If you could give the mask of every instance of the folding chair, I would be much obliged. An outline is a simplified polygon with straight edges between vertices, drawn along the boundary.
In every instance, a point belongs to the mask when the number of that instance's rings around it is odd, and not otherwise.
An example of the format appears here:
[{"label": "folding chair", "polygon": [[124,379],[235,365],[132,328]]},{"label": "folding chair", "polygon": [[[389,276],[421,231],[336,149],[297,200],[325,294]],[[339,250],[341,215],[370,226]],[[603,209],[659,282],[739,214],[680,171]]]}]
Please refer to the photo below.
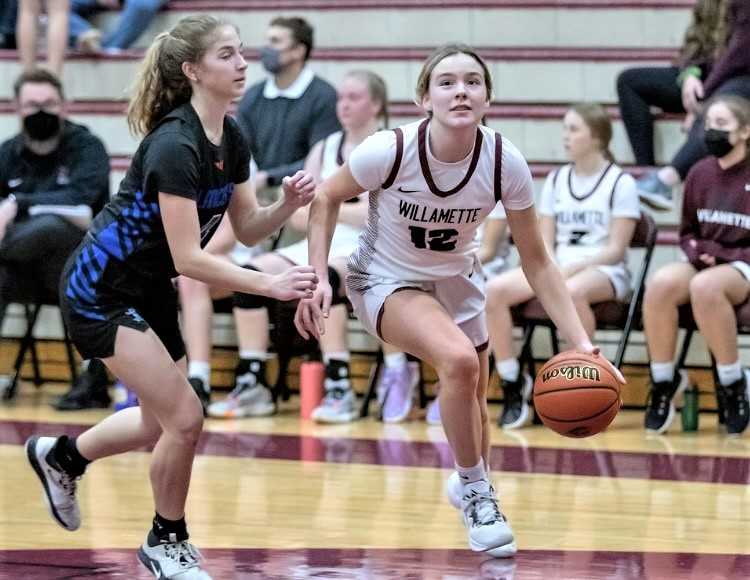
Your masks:
[{"label": "folding chair", "polygon": [[[645,279],[652,258],[657,236],[657,227],[650,214],[642,212],[631,241],[630,248],[642,250],[643,254],[635,279],[632,293],[628,301],[609,300],[593,306],[597,330],[618,330],[622,331],[614,363],[620,369],[632,330],[640,326],[640,309],[645,287]],[[524,329],[523,345],[519,359],[528,365],[531,376],[535,374],[533,353],[531,347],[534,330],[540,326],[549,328],[553,353],[557,354],[560,350],[559,343],[554,324],[537,298],[533,299],[513,309],[514,324]]]}]

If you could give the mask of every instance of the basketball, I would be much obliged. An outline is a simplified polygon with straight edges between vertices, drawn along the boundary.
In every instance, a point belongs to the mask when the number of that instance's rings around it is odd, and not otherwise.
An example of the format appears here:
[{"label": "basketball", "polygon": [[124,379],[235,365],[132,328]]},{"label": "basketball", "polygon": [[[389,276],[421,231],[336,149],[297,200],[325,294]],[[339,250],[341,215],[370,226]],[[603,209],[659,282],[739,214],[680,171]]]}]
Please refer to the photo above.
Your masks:
[{"label": "basketball", "polygon": [[534,384],[533,399],[536,411],[545,426],[564,436],[578,438],[586,437],[599,433],[608,427],[618,412],[621,405],[620,384],[610,370],[599,362],[598,357],[571,351],[567,351],[559,354],[549,360],[538,373]]}]

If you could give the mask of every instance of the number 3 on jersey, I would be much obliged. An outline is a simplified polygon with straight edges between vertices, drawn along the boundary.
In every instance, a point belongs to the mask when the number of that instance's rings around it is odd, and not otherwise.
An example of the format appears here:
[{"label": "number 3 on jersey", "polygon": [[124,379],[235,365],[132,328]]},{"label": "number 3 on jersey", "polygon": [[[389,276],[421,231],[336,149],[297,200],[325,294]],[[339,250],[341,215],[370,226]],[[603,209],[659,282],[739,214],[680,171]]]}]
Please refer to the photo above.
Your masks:
[{"label": "number 3 on jersey", "polygon": [[434,251],[451,251],[455,249],[457,243],[458,231],[454,229],[443,229],[427,230],[426,228],[415,226],[409,226],[411,236],[411,240],[415,247],[419,249],[424,249],[428,248]]}]

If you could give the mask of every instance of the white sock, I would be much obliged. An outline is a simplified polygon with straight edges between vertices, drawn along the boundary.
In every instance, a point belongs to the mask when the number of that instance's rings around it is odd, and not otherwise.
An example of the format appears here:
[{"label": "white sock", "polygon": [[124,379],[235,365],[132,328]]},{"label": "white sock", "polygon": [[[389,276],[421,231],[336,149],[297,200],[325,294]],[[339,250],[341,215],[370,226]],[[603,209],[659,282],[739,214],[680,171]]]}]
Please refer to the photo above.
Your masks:
[{"label": "white sock", "polygon": [[484,462],[481,457],[479,462],[476,466],[470,467],[462,467],[457,464],[455,466],[463,485],[479,481],[488,479],[487,473],[485,469]]},{"label": "white sock", "polygon": [[384,363],[387,368],[401,368],[407,365],[407,358],[405,353],[401,352],[397,352],[384,355]]},{"label": "white sock", "polygon": [[268,353],[264,350],[240,350],[239,355],[240,359],[250,360],[248,359],[265,360],[268,358]]},{"label": "white sock", "polygon": [[733,363],[726,365],[717,365],[717,370],[719,381],[722,386],[728,386],[742,378],[742,368],[739,359]]},{"label": "white sock", "polygon": [[500,377],[504,380],[510,382],[514,382],[518,380],[520,372],[520,364],[517,358],[511,358],[496,362],[496,368]]},{"label": "white sock", "polygon": [[347,351],[341,351],[339,352],[333,352],[323,353],[323,361],[325,365],[329,364],[331,360],[335,360],[343,362],[350,362],[350,353]]},{"label": "white sock", "polygon": [[206,390],[210,389],[210,376],[211,370],[209,362],[203,361],[191,360],[188,365],[188,377],[201,379]]},{"label": "white sock", "polygon": [[674,363],[670,361],[670,362],[650,362],[651,377],[654,382],[670,382],[674,380],[675,371],[675,367]]}]

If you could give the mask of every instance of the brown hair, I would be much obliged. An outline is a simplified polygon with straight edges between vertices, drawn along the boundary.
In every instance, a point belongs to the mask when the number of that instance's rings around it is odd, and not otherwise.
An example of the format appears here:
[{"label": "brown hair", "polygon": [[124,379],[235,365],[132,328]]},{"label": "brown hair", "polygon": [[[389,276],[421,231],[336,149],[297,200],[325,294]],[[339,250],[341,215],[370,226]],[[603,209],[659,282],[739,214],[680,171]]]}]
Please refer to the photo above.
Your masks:
[{"label": "brown hair", "polygon": [[127,119],[130,130],[134,134],[144,135],[150,132],[164,116],[177,107],[189,101],[192,95],[192,88],[188,79],[182,71],[182,66],[184,62],[197,63],[202,58],[213,41],[216,29],[228,23],[209,15],[195,15],[182,18],[170,31],[158,34],[147,51],[140,67],[135,84],[135,88],[128,107]]},{"label": "brown hair", "polygon": [[[750,100],[737,95],[717,95],[709,100],[703,110],[707,113],[708,109],[715,104],[720,103],[725,105],[730,111],[734,117],[738,120],[739,128],[750,127]],[[746,141],[747,149],[746,159],[750,159],[750,138]]]},{"label": "brown hair", "polygon": [[35,68],[23,72],[18,76],[13,85],[14,95],[17,101],[24,84],[31,83],[45,83],[54,87],[59,94],[60,98],[64,100],[64,93],[63,86],[58,76],[46,69],[40,68]]},{"label": "brown hair", "polygon": [[418,104],[422,101],[423,97],[428,93],[431,75],[436,66],[444,59],[455,54],[465,54],[471,57],[477,61],[483,70],[488,102],[492,100],[492,81],[490,72],[488,67],[484,60],[469,45],[458,43],[450,43],[442,46],[436,49],[427,59],[423,65],[418,78],[416,88],[416,93]]},{"label": "brown hair", "polygon": [[676,62],[677,66],[684,67],[690,64],[705,65],[716,59],[726,47],[729,39],[729,31],[728,10],[729,0],[698,0],[693,10],[692,21],[686,32],[682,48]]},{"label": "brown hair", "polygon": [[363,81],[367,86],[370,99],[381,104],[378,115],[383,121],[384,128],[387,128],[389,123],[388,102],[387,87],[384,80],[377,74],[371,71],[362,69],[348,71],[343,77],[351,77]]},{"label": "brown hair", "polygon": [[314,44],[314,34],[313,29],[309,23],[304,19],[299,17],[276,17],[271,21],[269,26],[277,26],[289,29],[295,42],[305,46],[305,53],[304,60],[307,61],[311,55]]},{"label": "brown hair", "polygon": [[592,137],[598,139],[601,147],[601,151],[605,158],[612,162],[616,161],[609,148],[613,133],[612,124],[609,115],[604,107],[597,103],[580,103],[571,106],[569,110],[575,112],[581,117],[591,133]]}]

